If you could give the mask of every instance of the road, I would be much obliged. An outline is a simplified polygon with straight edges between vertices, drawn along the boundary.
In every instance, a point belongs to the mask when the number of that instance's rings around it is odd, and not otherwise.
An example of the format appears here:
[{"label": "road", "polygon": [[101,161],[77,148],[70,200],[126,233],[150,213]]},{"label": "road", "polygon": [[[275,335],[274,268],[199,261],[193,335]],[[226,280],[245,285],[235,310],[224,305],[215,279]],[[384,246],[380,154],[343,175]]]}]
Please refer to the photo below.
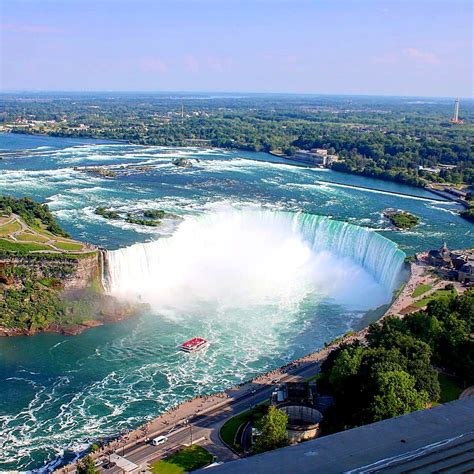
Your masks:
[{"label": "road", "polygon": [[[221,425],[231,417],[248,410],[252,406],[259,404],[269,399],[273,390],[275,389],[275,385],[263,385],[252,392],[244,394],[236,398],[223,403],[214,409],[190,419],[188,424],[153,433],[148,437],[155,437],[162,434],[168,437],[168,441],[160,446],[153,446],[141,441],[136,446],[114,451],[139,466],[150,463],[166,456],[183,446],[191,443],[191,438],[204,446],[220,460],[227,461],[236,459],[239,457],[220,442],[219,433]],[[286,375],[280,378],[279,382],[289,382],[303,380],[319,373],[319,363],[314,363],[312,365],[296,368]],[[104,471],[111,474],[122,472],[117,466]]]}]

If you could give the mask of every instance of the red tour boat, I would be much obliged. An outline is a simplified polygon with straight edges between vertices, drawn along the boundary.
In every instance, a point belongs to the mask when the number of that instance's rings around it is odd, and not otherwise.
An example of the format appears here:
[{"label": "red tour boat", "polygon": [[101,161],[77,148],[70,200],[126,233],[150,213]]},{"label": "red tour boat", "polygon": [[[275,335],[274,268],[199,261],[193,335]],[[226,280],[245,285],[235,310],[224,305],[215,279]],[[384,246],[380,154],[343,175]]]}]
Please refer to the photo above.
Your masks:
[{"label": "red tour boat", "polygon": [[185,352],[194,352],[206,346],[207,346],[208,342],[206,339],[199,337],[195,337],[181,344],[180,349]]}]

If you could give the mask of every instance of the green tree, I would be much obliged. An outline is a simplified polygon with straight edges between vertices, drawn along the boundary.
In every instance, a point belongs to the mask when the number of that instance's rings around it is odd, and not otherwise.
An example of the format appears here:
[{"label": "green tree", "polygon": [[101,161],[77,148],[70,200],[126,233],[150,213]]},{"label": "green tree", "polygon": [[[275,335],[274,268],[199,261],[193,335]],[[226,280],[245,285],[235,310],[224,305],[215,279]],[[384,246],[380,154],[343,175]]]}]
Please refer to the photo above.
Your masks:
[{"label": "green tree", "polygon": [[287,427],[288,418],[287,414],[273,406],[270,406],[267,414],[263,416],[261,420],[256,423],[256,427],[259,432],[256,442],[253,448],[254,452],[259,453],[267,451],[284,446],[288,443]]},{"label": "green tree", "polygon": [[417,391],[415,387],[415,378],[403,371],[392,371],[379,374],[379,393],[374,398],[371,408],[373,415],[373,420],[377,421],[398,416],[418,410],[426,408],[429,402],[429,397],[426,391]]},{"label": "green tree", "polygon": [[77,471],[75,471],[79,474],[96,474],[100,472],[97,470],[92,457],[88,455],[78,464]]}]

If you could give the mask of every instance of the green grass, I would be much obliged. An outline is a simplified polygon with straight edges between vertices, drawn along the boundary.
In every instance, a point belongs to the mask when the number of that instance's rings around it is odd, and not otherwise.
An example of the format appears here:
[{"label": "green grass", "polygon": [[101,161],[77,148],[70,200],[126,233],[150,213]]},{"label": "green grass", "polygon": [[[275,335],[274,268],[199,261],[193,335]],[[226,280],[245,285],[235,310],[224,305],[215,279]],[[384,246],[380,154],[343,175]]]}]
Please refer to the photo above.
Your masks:
[{"label": "green grass", "polygon": [[427,284],[419,284],[415,289],[412,294],[412,297],[416,297],[420,296],[430,290],[431,290],[432,286],[433,285]]},{"label": "green grass", "polygon": [[155,463],[151,466],[153,474],[181,474],[185,472],[192,471],[203,467],[213,462],[213,456],[206,450],[200,446],[196,445],[192,445],[181,450],[166,458]]},{"label": "green grass", "polygon": [[220,437],[224,442],[238,452],[242,452],[242,447],[238,444],[235,443],[235,437],[241,425],[250,421],[255,421],[259,419],[263,416],[265,407],[269,402],[265,402],[242,413],[231,418],[224,423],[220,430]]},{"label": "green grass", "polygon": [[26,253],[34,251],[43,250],[52,250],[49,246],[42,245],[34,243],[17,243],[9,241],[4,239],[0,239],[0,251]]},{"label": "green grass", "polygon": [[83,245],[78,243],[62,241],[57,241],[52,244],[57,248],[62,250],[71,251],[79,251],[83,249]]},{"label": "green grass", "polygon": [[422,308],[426,306],[429,302],[437,299],[456,296],[457,294],[456,290],[438,290],[431,295],[417,302],[413,303],[412,307],[413,306],[417,308]]},{"label": "green grass", "polygon": [[0,236],[6,236],[14,232],[21,230],[21,225],[16,221],[14,221],[7,224],[1,225],[0,228]]},{"label": "green grass", "polygon": [[18,234],[15,237],[17,240],[31,242],[45,242],[51,239],[48,238],[37,234],[35,234],[26,232],[22,232],[24,233]]},{"label": "green grass", "polygon": [[440,403],[446,403],[458,399],[460,394],[462,393],[463,389],[458,380],[459,379],[443,374],[439,374],[438,377],[441,389]]}]

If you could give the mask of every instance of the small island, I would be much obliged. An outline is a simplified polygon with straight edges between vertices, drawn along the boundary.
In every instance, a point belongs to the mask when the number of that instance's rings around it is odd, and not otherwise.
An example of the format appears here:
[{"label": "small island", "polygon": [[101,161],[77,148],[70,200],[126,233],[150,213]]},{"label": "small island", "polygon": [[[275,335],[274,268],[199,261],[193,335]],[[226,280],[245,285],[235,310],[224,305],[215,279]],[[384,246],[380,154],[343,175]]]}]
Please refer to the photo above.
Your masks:
[{"label": "small island", "polygon": [[162,210],[149,210],[129,212],[123,215],[119,212],[112,210],[102,206],[98,206],[94,211],[95,214],[107,219],[116,220],[121,219],[128,223],[150,227],[156,227],[160,225],[163,218],[176,219],[180,217]]},{"label": "small island", "polygon": [[183,157],[181,157],[172,160],[172,164],[178,167],[181,167],[188,168],[193,166],[191,161]]},{"label": "small island", "polygon": [[384,216],[390,220],[397,230],[406,230],[410,229],[415,226],[419,223],[419,218],[407,212],[402,210],[390,209],[386,209],[383,213]]},{"label": "small island", "polygon": [[106,168],[103,165],[102,167],[98,166],[84,166],[80,167],[73,167],[74,171],[77,171],[85,173],[93,174],[106,178],[112,178],[116,177],[116,172]]}]

